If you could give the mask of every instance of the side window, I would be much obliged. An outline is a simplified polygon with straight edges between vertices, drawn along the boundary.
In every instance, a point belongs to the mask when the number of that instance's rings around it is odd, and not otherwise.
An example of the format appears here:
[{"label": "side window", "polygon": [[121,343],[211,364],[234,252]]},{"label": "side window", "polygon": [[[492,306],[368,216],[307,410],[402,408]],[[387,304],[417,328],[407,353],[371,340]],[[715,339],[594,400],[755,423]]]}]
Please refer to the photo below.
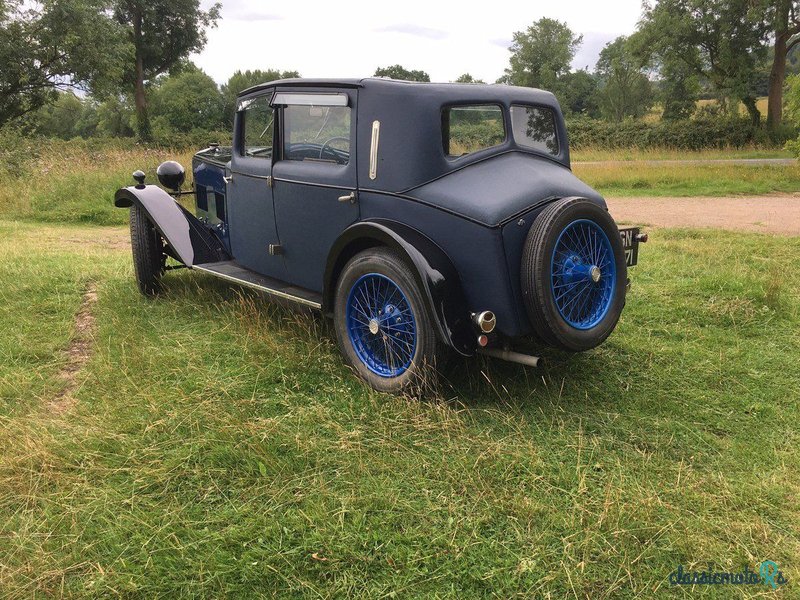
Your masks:
[{"label": "side window", "polygon": [[515,142],[522,146],[555,156],[559,155],[559,144],[554,113],[552,109],[543,107],[511,105],[511,113],[512,129]]},{"label": "side window", "polygon": [[472,105],[468,106],[456,106],[445,108],[442,114],[442,125],[443,147],[445,154],[449,157],[458,157],[503,143],[505,139],[505,129],[502,108],[496,105]]},{"label": "side window", "polygon": [[270,105],[270,96],[262,96],[245,102],[242,112],[243,124],[242,130],[243,138],[241,152],[243,156],[257,157],[270,159],[272,157],[273,145],[274,117],[274,110]]},{"label": "side window", "polygon": [[288,104],[283,110],[283,156],[285,160],[326,162],[344,165],[348,164],[350,156],[350,108],[346,106],[320,106],[301,104],[296,105]]}]

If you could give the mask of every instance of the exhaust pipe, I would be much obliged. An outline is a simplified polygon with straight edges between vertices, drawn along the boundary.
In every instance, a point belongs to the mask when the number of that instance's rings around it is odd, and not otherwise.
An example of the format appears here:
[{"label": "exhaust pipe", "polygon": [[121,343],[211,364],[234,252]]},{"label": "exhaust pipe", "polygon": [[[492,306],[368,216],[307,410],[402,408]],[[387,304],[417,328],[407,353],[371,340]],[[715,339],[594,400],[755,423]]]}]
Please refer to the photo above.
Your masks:
[{"label": "exhaust pipe", "polygon": [[492,311],[483,311],[479,313],[473,313],[472,317],[473,321],[480,330],[481,332],[486,334],[490,333],[495,329],[496,323],[496,317]]},{"label": "exhaust pipe", "polygon": [[493,349],[487,348],[479,348],[478,352],[485,355],[496,358],[532,367],[537,367],[542,360],[541,358],[508,350]]}]

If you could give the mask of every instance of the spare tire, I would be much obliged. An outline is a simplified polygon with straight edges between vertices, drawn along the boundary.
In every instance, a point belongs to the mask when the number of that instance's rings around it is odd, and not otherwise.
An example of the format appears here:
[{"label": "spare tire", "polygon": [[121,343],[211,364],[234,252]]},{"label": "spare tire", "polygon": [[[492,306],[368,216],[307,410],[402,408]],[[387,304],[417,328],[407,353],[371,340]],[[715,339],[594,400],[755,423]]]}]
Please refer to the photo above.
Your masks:
[{"label": "spare tire", "polygon": [[540,213],[528,233],[523,252],[521,267],[521,285],[525,306],[533,329],[542,341],[554,347],[572,351],[583,351],[596,347],[610,335],[617,323],[625,303],[627,272],[625,256],[618,228],[606,209],[595,203],[581,198],[566,198],[553,203]]}]

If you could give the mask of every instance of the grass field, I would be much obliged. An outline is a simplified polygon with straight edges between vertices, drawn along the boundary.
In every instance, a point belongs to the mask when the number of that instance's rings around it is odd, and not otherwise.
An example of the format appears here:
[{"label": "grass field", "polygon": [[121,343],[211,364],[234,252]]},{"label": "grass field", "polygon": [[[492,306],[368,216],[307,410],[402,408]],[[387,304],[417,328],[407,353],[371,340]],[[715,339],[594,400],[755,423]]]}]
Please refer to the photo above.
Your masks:
[{"label": "grass field", "polygon": [[[26,172],[16,177],[10,174],[2,175],[7,184],[0,187],[0,217],[62,223],[120,225],[125,224],[126,214],[113,207],[113,193],[117,188],[132,183],[131,171],[142,167],[148,174],[148,181],[155,181],[155,167],[163,160],[177,158],[185,167],[190,168],[192,152],[188,151],[150,150],[135,147],[127,150],[100,148],[90,151],[61,144],[51,152],[45,149],[38,160],[29,165]],[[754,149],[697,152],[655,151],[612,151],[586,149],[573,153],[573,161],[619,161],[612,164],[598,165],[574,165],[576,174],[604,194],[614,196],[720,196],[735,194],[760,194],[772,192],[794,192],[800,189],[800,165],[772,165],[746,166],[726,164],[666,165],[636,163],[635,160],[672,160],[676,159],[713,160],[721,158],[787,158],[786,152]]]},{"label": "grass field", "polygon": [[[343,366],[326,322],[276,306],[227,284],[188,272],[170,273],[165,296],[149,301],[136,294],[123,229],[102,227],[44,225],[0,220],[1,295],[0,357],[0,588],[7,597],[55,596],[372,597],[682,597],[686,590],[669,587],[668,576],[678,566],[735,571],[768,558],[781,564],[792,592],[800,575],[799,440],[800,271],[785,267],[800,261],[800,240],[722,232],[658,231],[644,250],[622,322],[605,346],[579,357],[543,350],[547,365],[536,371],[497,361],[474,360],[449,367],[439,397],[423,401],[379,395],[364,388]],[[96,289],[95,327],[84,366],[67,384],[75,316],[89,285]],[[711,597],[731,598],[731,587],[706,590]]]}]

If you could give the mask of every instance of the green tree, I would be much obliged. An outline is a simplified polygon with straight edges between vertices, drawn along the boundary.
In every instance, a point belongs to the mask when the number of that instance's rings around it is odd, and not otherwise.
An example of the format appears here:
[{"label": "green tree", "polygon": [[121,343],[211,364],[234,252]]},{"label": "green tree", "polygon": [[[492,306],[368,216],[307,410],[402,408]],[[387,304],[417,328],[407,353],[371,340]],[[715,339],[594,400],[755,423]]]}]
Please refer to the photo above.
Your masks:
[{"label": "green tree", "polygon": [[783,93],[786,74],[787,58],[800,41],[800,3],[793,0],[769,0],[768,4],[773,33],[772,59],[768,82],[768,103],[767,128],[774,132],[782,123]]},{"label": "green tree", "polygon": [[175,132],[188,132],[196,129],[210,131],[217,131],[223,127],[223,99],[219,89],[213,79],[199,69],[185,70],[180,74],[162,79],[152,90],[151,110],[154,124],[164,134]]},{"label": "green tree", "polygon": [[113,0],[115,18],[124,27],[133,50],[133,59],[125,70],[124,81],[133,94],[137,121],[137,134],[145,140],[150,136],[150,127],[145,82],[168,72],[190,54],[201,50],[207,42],[206,30],[215,25],[220,15],[220,3],[214,4],[208,11],[200,10],[199,0]]},{"label": "green tree", "polygon": [[754,126],[759,126],[761,114],[756,105],[758,68],[764,59],[768,32],[767,15],[762,6],[752,0],[659,0],[655,5],[647,5],[634,42],[638,52],[661,62],[681,61],[700,78],[709,80],[719,99],[734,98],[745,104]]},{"label": "green tree", "polygon": [[598,99],[598,76],[583,69],[574,72],[567,73],[561,77],[558,83],[559,90],[559,99],[563,111],[570,115],[582,115],[596,119],[600,114]]},{"label": "green tree", "polygon": [[109,95],[97,106],[97,132],[101,135],[111,137],[129,137],[134,135],[135,112],[131,101],[128,95]]},{"label": "green tree", "polygon": [[398,64],[387,67],[381,67],[377,68],[374,74],[375,77],[388,77],[393,79],[423,82],[430,82],[430,77],[426,72],[419,70],[409,70]]},{"label": "green tree", "polygon": [[642,117],[652,105],[652,87],[638,58],[629,50],[627,36],[620,36],[613,41],[607,44],[600,53],[596,68],[601,84],[599,90],[600,107],[603,114],[608,120],[619,122],[628,117]]},{"label": "green tree", "polygon": [[233,121],[236,108],[236,99],[241,92],[251,87],[264,83],[281,79],[295,78],[300,77],[298,71],[283,71],[269,69],[265,70],[257,70],[235,71],[225,84],[222,85],[221,91],[224,103],[224,120],[227,127],[229,128],[233,126]]},{"label": "green tree", "polygon": [[70,139],[76,136],[77,125],[84,113],[84,103],[71,92],[63,92],[58,94],[54,101],[42,107],[36,112],[31,114],[29,119],[30,125],[34,132],[45,137],[54,137],[64,139]]},{"label": "green tree", "polygon": [[511,53],[510,65],[501,81],[514,85],[540,88],[556,92],[560,91],[559,80],[570,72],[570,65],[582,41],[582,36],[574,34],[567,24],[550,18],[541,18],[525,30],[513,33],[513,43],[509,49]]},{"label": "green tree", "polygon": [[466,73],[459,76],[455,81],[455,83],[474,83],[481,84],[486,83],[482,80],[474,79],[472,75],[468,73]]},{"label": "green tree", "polygon": [[106,0],[1,0],[0,5],[0,126],[36,110],[57,98],[58,89],[100,89],[117,79],[126,56],[126,45],[119,34],[119,28],[109,16]]},{"label": "green tree", "polygon": [[658,97],[663,107],[662,120],[678,120],[690,118],[696,111],[698,97],[700,90],[700,84],[696,73],[683,62],[672,60],[668,60],[659,67],[660,77],[658,88]]}]

